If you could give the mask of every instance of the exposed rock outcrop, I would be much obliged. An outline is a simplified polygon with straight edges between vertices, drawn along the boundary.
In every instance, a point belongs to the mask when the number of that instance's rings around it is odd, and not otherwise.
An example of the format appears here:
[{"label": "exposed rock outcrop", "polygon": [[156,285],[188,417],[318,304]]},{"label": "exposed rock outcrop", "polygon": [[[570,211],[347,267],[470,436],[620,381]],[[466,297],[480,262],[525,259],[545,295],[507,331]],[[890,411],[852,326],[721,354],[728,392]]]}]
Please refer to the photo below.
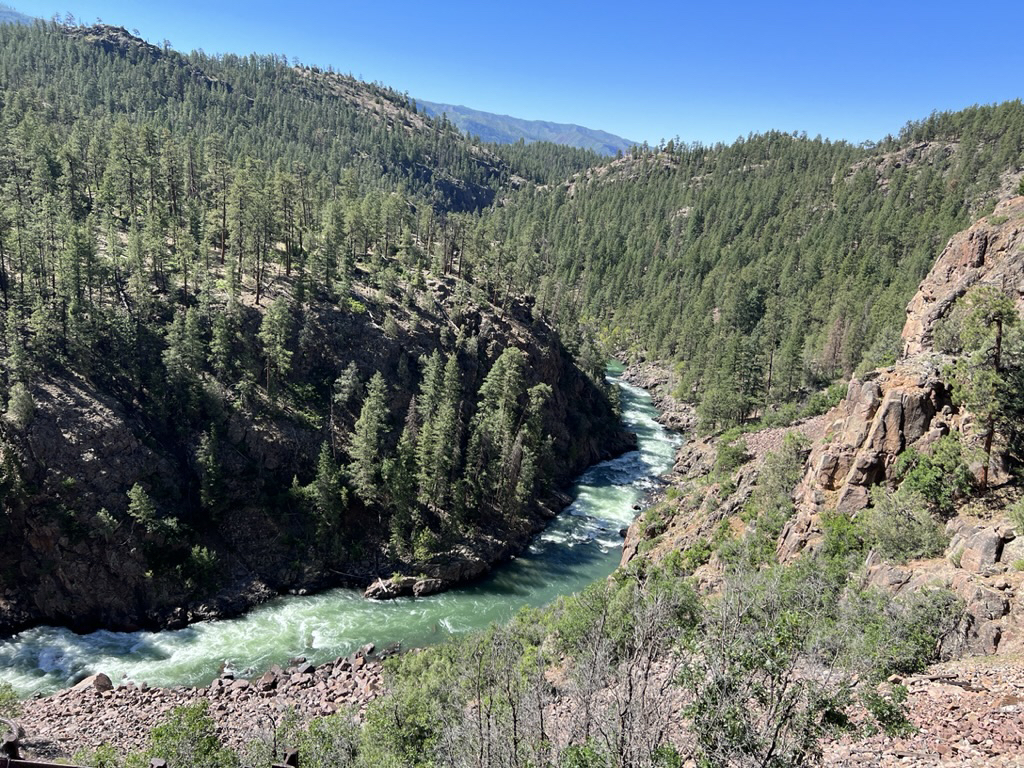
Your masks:
[{"label": "exposed rock outcrop", "polygon": [[[949,314],[956,301],[976,284],[994,284],[1013,295],[1019,310],[1024,310],[1024,196],[1003,200],[991,215],[953,236],[909,304],[903,333],[904,353],[897,365],[851,380],[846,398],[829,414],[830,426],[824,440],[813,447],[804,478],[795,493],[798,514],[787,526],[779,546],[779,557],[786,561],[820,541],[819,515],[827,508],[851,516],[868,505],[870,486],[889,481],[897,457],[910,446],[923,450],[944,435],[957,431],[969,440],[971,417],[956,408],[949,387],[942,377],[943,358],[934,348],[936,329]],[[1007,480],[997,460],[990,467],[990,482],[996,483]]]},{"label": "exposed rock outcrop", "polygon": [[909,447],[925,448],[940,437],[960,428],[962,417],[955,412],[951,395],[935,364],[921,357],[849,382],[847,398],[825,416],[829,424],[823,438],[814,444],[809,456],[804,477],[795,492],[798,513],[786,526],[777,552],[783,561],[793,558],[809,546],[814,547],[820,538],[819,517],[827,508],[851,516],[868,505],[870,488],[889,479],[898,456]]},{"label": "exposed rock outcrop", "polygon": [[933,351],[934,334],[937,324],[948,314],[956,300],[977,283],[998,285],[1014,296],[1019,310],[1024,310],[1024,197],[1013,197],[999,203],[992,214],[982,219],[966,230],[953,236],[907,307],[907,320],[903,330],[904,358],[912,358]]},{"label": "exposed rock outcrop", "polygon": [[[726,476],[714,470],[719,448],[718,438],[694,438],[680,449],[671,483],[675,488],[629,527],[622,562],[642,554],[658,560],[671,552],[696,553],[709,562],[696,568],[695,575],[704,588],[715,589],[721,580],[715,553],[706,547],[725,520],[732,536],[742,535],[745,527],[740,514],[758,479],[762,457],[779,446],[786,431],[797,430],[810,440],[810,450],[793,496],[795,511],[777,540],[777,559],[787,563],[822,546],[822,516],[829,512],[855,517],[868,506],[874,486],[894,486],[897,461],[910,447],[926,454],[941,437],[956,432],[969,447],[973,439],[972,416],[957,408],[943,369],[951,360],[935,349],[936,330],[961,296],[978,283],[999,285],[1024,311],[1024,196],[1003,200],[991,215],[953,237],[909,304],[903,333],[904,353],[896,364],[850,380],[844,400],[828,414],[790,428],[761,430],[743,435],[747,454],[741,465]],[[1024,648],[1024,542],[1006,518],[1005,509],[1017,498],[1010,484],[963,509],[947,526],[950,542],[942,558],[893,565],[871,552],[863,566],[863,585],[895,594],[932,587],[949,588],[961,598],[966,609],[962,622],[943,647],[947,656],[962,653],[990,654]],[[670,379],[655,366],[643,365],[630,376],[648,386]],[[1011,480],[997,459],[990,465],[990,486],[999,486]]]}]

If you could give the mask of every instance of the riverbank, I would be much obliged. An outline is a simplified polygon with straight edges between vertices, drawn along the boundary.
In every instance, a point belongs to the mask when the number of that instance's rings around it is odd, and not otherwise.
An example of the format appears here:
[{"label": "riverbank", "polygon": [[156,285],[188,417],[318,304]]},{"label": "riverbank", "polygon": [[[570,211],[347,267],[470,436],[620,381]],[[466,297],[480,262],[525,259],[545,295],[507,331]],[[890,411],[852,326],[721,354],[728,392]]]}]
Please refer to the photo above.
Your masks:
[{"label": "riverbank", "polygon": [[620,376],[623,381],[646,390],[650,395],[653,403],[659,412],[658,421],[665,427],[683,433],[691,433],[695,430],[697,423],[696,409],[690,404],[680,401],[675,395],[678,384],[678,378],[670,367],[658,362],[638,362],[628,366]]},{"label": "riverbank", "polygon": [[[287,711],[292,710],[303,724],[315,718],[348,710],[360,720],[370,702],[384,692],[380,660],[361,652],[316,667],[303,661],[252,679],[222,677],[205,687],[152,688],[131,684],[105,690],[93,680],[46,698],[26,701],[20,722],[25,732],[25,754],[38,759],[69,758],[77,749],[92,749],[107,743],[121,753],[144,748],[149,730],[163,721],[174,707],[206,700],[221,743],[239,751],[254,742],[268,739]],[[875,766],[919,768],[961,767],[998,768],[1017,766],[1024,746],[1024,660],[1017,658],[967,658],[939,665],[901,681],[908,687],[907,714],[914,731],[895,738],[880,733],[863,738],[844,737],[824,743],[823,765],[829,768],[866,768]],[[551,714],[556,717],[571,711],[572,697],[567,692],[557,698]],[[683,745],[688,741],[680,722],[672,740]]]},{"label": "riverbank", "polygon": [[423,647],[509,618],[522,607],[538,607],[607,576],[616,567],[622,542],[619,533],[636,515],[634,508],[659,482],[658,478],[672,466],[678,439],[657,424],[658,414],[646,393],[623,382],[621,399],[624,427],[638,434],[639,450],[593,466],[577,479],[573,503],[533,538],[522,553],[473,584],[441,594],[383,602],[367,600],[353,590],[340,590],[275,599],[236,619],[205,622],[174,631],[121,633],[100,632],[82,636],[56,627],[40,627],[0,642],[0,677],[12,684],[22,697],[51,693],[99,671],[109,674],[113,680],[147,681],[151,686],[204,685],[217,676],[218,667],[227,658],[239,669],[263,670],[299,655],[321,664],[372,642],[381,648],[400,641],[403,647]]},{"label": "riverbank", "polygon": [[360,718],[369,702],[381,692],[381,659],[370,655],[371,646],[350,655],[316,666],[300,658],[286,668],[275,666],[262,675],[249,679],[230,675],[218,677],[209,686],[164,688],[132,683],[113,687],[107,675],[97,674],[72,687],[45,698],[25,701],[19,722],[25,733],[24,750],[33,757],[50,760],[69,758],[79,749],[93,749],[106,743],[123,753],[144,749],[151,729],[164,721],[173,708],[206,700],[222,744],[238,751],[254,741],[271,736],[286,712],[293,711],[303,723],[349,709]]}]

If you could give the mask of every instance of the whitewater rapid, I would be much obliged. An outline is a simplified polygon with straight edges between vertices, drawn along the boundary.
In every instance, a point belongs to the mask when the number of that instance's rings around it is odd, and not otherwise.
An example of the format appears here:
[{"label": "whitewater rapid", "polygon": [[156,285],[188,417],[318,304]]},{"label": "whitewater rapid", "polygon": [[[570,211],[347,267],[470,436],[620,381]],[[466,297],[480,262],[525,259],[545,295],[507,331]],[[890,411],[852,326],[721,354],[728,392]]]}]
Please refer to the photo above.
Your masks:
[{"label": "whitewater rapid", "polygon": [[280,597],[236,618],[203,622],[178,630],[78,634],[60,627],[37,627],[0,641],[0,679],[10,682],[21,696],[49,693],[99,671],[108,674],[115,683],[127,681],[162,686],[196,686],[208,684],[226,665],[241,675],[252,675],[301,655],[316,664],[349,653],[370,642],[381,648],[398,642],[405,648],[435,644],[450,636],[477,630],[497,621],[506,621],[524,606],[542,606],[610,574],[619,563],[622,541],[619,531],[630,524],[636,514],[634,507],[670,468],[681,438],[656,423],[657,412],[646,392],[610,376],[619,388],[624,426],[638,434],[638,449],[590,468],[580,475],[572,491],[573,502],[519,556],[476,584],[424,598],[406,598],[383,602],[365,600],[356,590],[337,589],[315,595]]}]

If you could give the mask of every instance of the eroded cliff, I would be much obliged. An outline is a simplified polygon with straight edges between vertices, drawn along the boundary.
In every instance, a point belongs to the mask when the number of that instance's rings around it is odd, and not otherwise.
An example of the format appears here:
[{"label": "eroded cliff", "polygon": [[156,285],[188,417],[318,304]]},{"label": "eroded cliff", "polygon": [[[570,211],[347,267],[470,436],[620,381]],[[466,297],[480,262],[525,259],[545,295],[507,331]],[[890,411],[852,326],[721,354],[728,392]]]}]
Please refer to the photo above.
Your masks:
[{"label": "eroded cliff", "polygon": [[[1024,197],[1009,197],[998,204],[993,213],[951,238],[908,306],[901,358],[893,365],[850,379],[845,398],[827,414],[783,428],[754,431],[735,439],[732,462],[722,465],[729,448],[720,437],[692,439],[680,451],[669,491],[630,528],[623,561],[642,554],[659,560],[679,552],[705,588],[714,589],[720,583],[722,542],[741,537],[754,525],[747,504],[759,481],[766,455],[778,449],[787,431],[803,437],[802,460],[792,490],[792,512],[775,541],[775,558],[786,563],[823,548],[829,518],[858,519],[872,504],[872,492],[894,491],[907,470],[899,464],[909,450],[928,457],[943,436],[955,436],[971,472],[979,477],[985,460],[978,421],[955,397],[950,370],[957,360],[945,341],[957,302],[976,285],[992,285],[1011,298],[1019,314],[1024,308]],[[1021,496],[1004,446],[998,439],[988,461],[988,489],[982,494],[956,495],[955,510],[945,524],[946,550],[938,557],[901,563],[888,561],[872,550],[858,573],[861,584],[895,593],[936,586],[950,588],[964,600],[965,614],[955,638],[951,638],[946,652],[990,653],[1019,649],[1024,641],[1024,572],[1024,534],[1011,521],[1008,510]],[[941,479],[952,487],[954,478]]]},{"label": "eroded cliff", "polygon": [[[593,375],[580,370],[554,330],[519,303],[501,309],[457,293],[454,281],[432,281],[413,303],[360,285],[352,290],[358,311],[342,311],[335,304],[313,303],[288,343],[296,349],[290,381],[275,382],[276,388],[293,387],[291,396],[276,398],[242,374],[238,388],[225,387],[204,373],[190,392],[195,401],[169,401],[149,391],[122,391],[68,372],[38,371],[29,388],[32,413],[1,419],[5,542],[0,627],[8,631],[34,623],[59,623],[79,629],[172,625],[237,612],[281,592],[367,584],[378,576],[399,572],[430,575],[432,591],[484,574],[495,563],[517,552],[563,501],[559,489],[585,467],[633,445],[620,428],[606,390]],[[503,351],[512,346],[524,352],[522,391],[539,383],[549,386],[539,417],[548,448],[538,471],[537,494],[520,513],[499,513],[485,505],[456,521],[441,507],[414,523],[412,535],[430,528],[429,546],[397,546],[391,522],[396,512],[386,493],[374,504],[346,489],[346,466],[366,383],[376,371],[385,376],[387,409],[380,462],[393,455],[427,357],[436,351],[457,361],[457,445],[446,447],[454,457],[466,450],[478,389]],[[327,450],[334,497],[328,510],[317,496],[323,450]],[[256,336],[267,308],[250,307],[239,329],[239,336]],[[338,395],[338,376],[350,372],[355,393],[348,400]]]}]

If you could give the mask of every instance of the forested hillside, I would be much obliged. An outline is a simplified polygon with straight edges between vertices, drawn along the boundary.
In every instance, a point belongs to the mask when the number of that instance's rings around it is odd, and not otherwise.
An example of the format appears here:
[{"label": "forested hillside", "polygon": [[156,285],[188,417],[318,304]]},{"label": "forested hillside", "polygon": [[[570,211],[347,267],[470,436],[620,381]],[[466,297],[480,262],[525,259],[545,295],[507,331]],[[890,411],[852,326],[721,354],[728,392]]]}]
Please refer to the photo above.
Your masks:
[{"label": "forested hillside", "polygon": [[[184,55],[143,42],[120,29],[41,24],[0,27],[0,288],[4,309],[4,392],[7,399],[7,495],[7,509],[30,515],[36,504],[63,511],[70,528],[103,511],[112,539],[132,507],[131,535],[167,542],[172,529],[136,518],[235,508],[242,487],[256,489],[250,508],[288,506],[288,494],[320,477],[320,514],[340,526],[323,508],[384,509],[375,545],[342,559],[421,563],[475,527],[464,518],[479,508],[524,511],[539,488],[592,460],[610,429],[598,382],[603,350],[676,362],[682,398],[697,404],[705,428],[728,426],[759,415],[785,422],[809,393],[858,369],[894,359],[905,303],[949,235],[988,207],[998,191],[1016,185],[1024,142],[1024,108],[1019,102],[933,116],[872,147],[773,133],[712,147],[667,145],[602,164],[590,153],[545,143],[487,147],[416,111],[404,95],[337,74],[288,64],[283,57]],[[112,418],[162,460],[138,459],[135,471],[105,470],[96,493],[48,447],[82,428],[56,419],[69,400],[103,399]],[[237,522],[198,535],[161,567],[198,596],[205,591],[189,573],[223,569],[216,539]],[[591,378],[561,377],[564,353],[547,326],[556,326]],[[256,580],[277,585],[317,581],[322,564]],[[294,428],[305,434],[287,460],[252,445],[274,445]],[[501,356],[507,346],[555,349],[548,363]],[[497,424],[476,417],[478,403],[505,403]],[[545,435],[558,435],[560,466],[545,466]],[[66,600],[79,580],[57,576],[52,593]],[[53,563],[44,557],[29,568],[33,578],[51,578]],[[469,471],[491,461],[524,473]],[[231,493],[218,486],[218,476],[246,479]],[[506,384],[483,384],[497,362]],[[58,533],[27,537],[36,551]],[[147,554],[137,563],[140,578],[152,570]],[[367,402],[385,414],[359,419]],[[20,578],[18,564],[8,566],[8,584]],[[242,463],[225,472],[241,443]],[[286,552],[288,535],[270,536]]]},{"label": "forested hillside", "polygon": [[678,363],[682,379],[679,396],[698,404],[706,427],[729,426],[774,406],[796,401],[857,369],[894,360],[906,303],[951,234],[991,208],[999,192],[1016,187],[1024,160],[1024,104],[1012,103],[932,116],[873,146],[858,146],[780,133],[750,136],[731,145],[697,146],[674,145],[635,154],[550,187],[526,187],[476,221],[481,231],[467,241],[466,261],[494,291],[510,285],[536,293],[540,310],[564,325],[582,324],[614,350]]},{"label": "forested hillside", "polygon": [[44,620],[83,626],[128,626],[188,620],[244,607],[278,590],[367,581],[396,571],[431,577],[417,588],[430,591],[479,574],[523,544],[559,485],[600,456],[627,447],[601,376],[601,358],[571,340],[590,362],[582,372],[557,334],[510,291],[487,297],[458,277],[461,241],[451,212],[479,209],[516,175],[512,166],[443,123],[420,116],[396,93],[330,73],[293,67],[274,57],[183,57],[110,27],[81,28],[42,23],[29,27],[0,26],[0,288],[3,307],[3,530],[15,554],[3,563],[5,626]]},{"label": "forested hillside", "polygon": [[[210,686],[239,704],[280,695],[265,741],[249,734],[245,764],[265,764],[301,743],[303,765],[632,767],[818,764],[823,740],[906,733],[903,679],[965,648],[995,649],[1019,615],[1024,517],[1014,474],[1021,459],[1019,306],[1003,290],[1020,285],[1020,199],[994,203],[1024,189],[1024,104],[1014,102],[931,116],[876,144],[859,146],[781,133],[753,135],[729,145],[642,147],[615,161],[548,143],[488,146],[418,112],[402,93],[272,56],[183,55],[108,26],[0,25],[0,527],[8,552],[0,566],[0,629],[54,621],[76,628],[170,626],[242,610],[277,593],[377,581],[375,595],[426,594],[479,575],[520,548],[564,500],[558,489],[589,463],[630,447],[602,372],[609,352],[675,369],[677,396],[694,406],[707,432],[761,418],[764,429],[691,441],[680,455],[675,481],[626,533],[631,562],[612,578],[486,632],[392,662],[385,695],[359,675],[366,655]],[[199,705],[175,714],[128,763],[105,747],[80,762],[134,766],[152,758],[233,768],[243,759],[220,747],[204,690]],[[953,232],[993,212],[951,243],[905,337],[925,359],[874,372],[897,358],[906,304]],[[293,693],[317,697],[305,720],[339,709],[326,691],[357,688],[364,708],[299,725]],[[828,414],[784,435],[795,417],[826,411],[840,389],[848,398]],[[92,720],[100,677],[78,691]],[[942,581],[910,581],[908,559]],[[960,507],[973,501],[979,520],[956,522]],[[861,370],[855,385],[823,388]],[[961,284],[938,290],[959,269]]]}]

